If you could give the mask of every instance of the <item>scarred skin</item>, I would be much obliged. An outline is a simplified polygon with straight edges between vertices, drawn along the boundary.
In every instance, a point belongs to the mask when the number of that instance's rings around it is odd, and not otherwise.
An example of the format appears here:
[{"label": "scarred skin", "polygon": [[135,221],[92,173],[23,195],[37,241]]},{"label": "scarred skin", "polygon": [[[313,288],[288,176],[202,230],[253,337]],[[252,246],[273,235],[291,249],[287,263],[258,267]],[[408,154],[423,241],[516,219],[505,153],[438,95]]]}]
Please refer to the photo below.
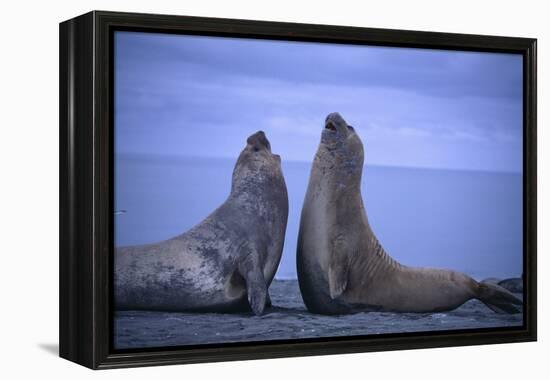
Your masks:
[{"label": "scarred skin", "polygon": [[271,152],[270,143],[261,131],[250,136],[245,147],[239,157],[233,172],[231,192],[227,200],[203,221],[188,231],[170,239],[152,244],[116,248],[115,257],[115,304],[117,309],[127,310],[132,309],[183,311],[237,312],[251,310],[258,315],[263,313],[265,306],[270,304],[267,290],[274,276],[281,257],[288,214],[288,198],[286,186],[281,169],[281,158]]},{"label": "scarred skin", "polygon": [[465,274],[451,270],[408,267],[397,262],[386,253],[371,229],[364,206],[360,188],[364,157],[363,144],[354,129],[336,112],[327,116],[320,144],[314,160],[301,217],[297,251],[297,266],[299,283],[303,299],[311,312],[325,314],[339,314],[373,310],[400,312],[434,312],[454,309],[473,297],[479,299],[496,312],[516,313],[521,311],[522,301],[498,285],[479,283]]}]

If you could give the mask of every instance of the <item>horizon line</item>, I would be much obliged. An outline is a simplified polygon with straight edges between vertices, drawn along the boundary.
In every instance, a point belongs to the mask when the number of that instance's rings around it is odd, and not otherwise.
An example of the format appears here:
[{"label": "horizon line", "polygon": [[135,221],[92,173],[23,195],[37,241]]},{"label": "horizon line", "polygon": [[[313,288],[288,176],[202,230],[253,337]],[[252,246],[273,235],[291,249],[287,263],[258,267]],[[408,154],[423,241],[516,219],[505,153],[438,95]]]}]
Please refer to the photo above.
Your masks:
[{"label": "horizon line", "polygon": [[[385,164],[364,162],[364,166],[371,166],[385,168],[398,168],[422,170],[458,171],[480,172],[506,174],[523,174],[523,170],[502,170],[496,169],[474,168],[441,167],[431,166],[419,166],[405,165]],[[167,153],[124,152],[115,152],[114,155],[137,156],[154,156],[158,158],[164,157],[165,158],[188,159],[201,159],[224,160],[236,160],[236,158],[228,156],[216,156],[194,155]],[[282,159],[282,164],[289,163],[307,164],[312,163],[313,159],[309,161],[305,160],[289,159]]]}]

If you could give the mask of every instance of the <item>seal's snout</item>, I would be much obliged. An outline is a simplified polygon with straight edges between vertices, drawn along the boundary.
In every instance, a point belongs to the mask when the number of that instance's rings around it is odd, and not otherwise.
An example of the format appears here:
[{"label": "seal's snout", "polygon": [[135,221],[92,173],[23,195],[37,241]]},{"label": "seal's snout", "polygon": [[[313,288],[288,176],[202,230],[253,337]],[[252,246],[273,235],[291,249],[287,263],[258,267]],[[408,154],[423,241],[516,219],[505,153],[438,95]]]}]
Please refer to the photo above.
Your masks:
[{"label": "seal's snout", "polygon": [[333,112],[328,115],[325,120],[325,129],[331,130],[334,131],[339,131],[345,133],[347,130],[347,124],[346,122],[341,115],[337,112]]},{"label": "seal's snout", "polygon": [[266,149],[271,150],[270,143],[265,135],[264,131],[259,131],[249,136],[247,140],[247,144],[251,145],[255,150],[264,149]]},{"label": "seal's snout", "polygon": [[328,122],[330,121],[338,123],[344,123],[345,125],[345,121],[341,115],[337,112],[333,112],[328,115],[327,116],[325,121]]}]

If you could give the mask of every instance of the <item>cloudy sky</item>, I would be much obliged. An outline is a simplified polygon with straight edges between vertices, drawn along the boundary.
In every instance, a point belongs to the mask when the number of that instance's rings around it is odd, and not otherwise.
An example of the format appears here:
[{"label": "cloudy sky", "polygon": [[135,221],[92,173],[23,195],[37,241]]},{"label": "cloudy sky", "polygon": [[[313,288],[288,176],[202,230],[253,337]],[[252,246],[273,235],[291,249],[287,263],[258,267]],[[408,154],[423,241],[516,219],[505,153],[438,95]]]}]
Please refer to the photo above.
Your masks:
[{"label": "cloudy sky", "polygon": [[311,161],[317,148],[325,116],[337,110],[359,133],[365,145],[366,164],[521,172],[522,156],[522,55],[361,46],[125,32],[115,32],[115,148],[117,153],[143,153],[236,158],[248,135],[263,129],[271,141],[273,151],[280,154],[284,160]]}]

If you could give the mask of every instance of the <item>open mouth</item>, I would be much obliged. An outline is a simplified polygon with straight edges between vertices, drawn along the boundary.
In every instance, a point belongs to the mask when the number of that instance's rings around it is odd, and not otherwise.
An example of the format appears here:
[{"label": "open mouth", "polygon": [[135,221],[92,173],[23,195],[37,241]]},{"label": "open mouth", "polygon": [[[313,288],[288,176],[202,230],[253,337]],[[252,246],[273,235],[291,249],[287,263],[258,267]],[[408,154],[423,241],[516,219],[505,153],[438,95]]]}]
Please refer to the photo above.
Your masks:
[{"label": "open mouth", "polygon": [[335,126],[332,122],[331,123],[330,121],[325,124],[325,129],[326,129],[330,130],[335,131],[337,130]]}]

